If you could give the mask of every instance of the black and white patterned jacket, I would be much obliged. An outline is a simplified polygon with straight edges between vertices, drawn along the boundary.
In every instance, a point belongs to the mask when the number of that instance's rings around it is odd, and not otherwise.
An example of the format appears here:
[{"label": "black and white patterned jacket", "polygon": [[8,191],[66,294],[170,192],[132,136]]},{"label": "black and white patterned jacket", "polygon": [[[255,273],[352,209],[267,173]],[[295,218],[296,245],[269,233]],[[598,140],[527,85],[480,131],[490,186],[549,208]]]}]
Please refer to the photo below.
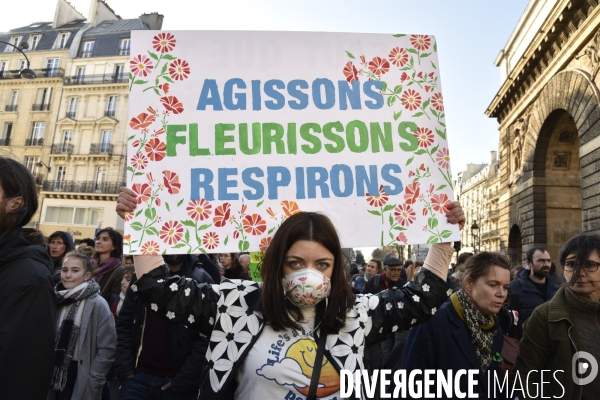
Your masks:
[{"label": "black and white patterned jacket", "polygon": [[[168,269],[164,266],[143,275],[132,288],[143,302],[161,316],[175,323],[184,324],[211,338],[202,373],[200,393],[203,399],[215,399],[232,398],[235,390],[235,376],[242,361],[263,330],[265,323],[261,309],[261,284],[252,281],[232,280],[225,279],[220,285],[199,284],[189,278],[169,277]],[[352,308],[347,315],[345,326],[336,334],[330,334],[327,338],[325,355],[338,372],[342,369],[353,371],[364,368],[363,361],[365,346],[385,339],[387,333],[406,330],[413,326],[427,321],[438,309],[452,292],[446,282],[428,270],[422,269],[413,281],[403,287],[384,291],[376,295],[358,295]]]}]

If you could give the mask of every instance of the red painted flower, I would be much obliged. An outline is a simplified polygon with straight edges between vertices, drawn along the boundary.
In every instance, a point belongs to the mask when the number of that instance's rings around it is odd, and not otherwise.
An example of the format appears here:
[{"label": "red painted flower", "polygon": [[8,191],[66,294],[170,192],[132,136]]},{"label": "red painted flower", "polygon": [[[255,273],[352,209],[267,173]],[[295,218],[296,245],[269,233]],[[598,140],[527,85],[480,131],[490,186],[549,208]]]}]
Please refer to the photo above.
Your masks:
[{"label": "red painted flower", "polygon": [[431,88],[431,86],[426,86],[428,85],[424,86],[425,91],[428,92],[429,92],[429,91]]},{"label": "red painted flower", "polygon": [[410,171],[409,172],[408,177],[410,178],[416,175],[412,170]]},{"label": "red painted flower", "polygon": [[202,198],[199,200],[194,200],[189,202],[187,206],[186,210],[189,216],[195,221],[201,221],[206,219],[210,217],[212,207],[209,202]]},{"label": "red painted flower", "polygon": [[403,67],[409,60],[409,56],[407,51],[404,48],[396,47],[392,49],[389,55],[389,60],[395,65],[399,67]]},{"label": "red painted flower", "polygon": [[153,107],[149,106],[147,109],[148,113],[152,115],[156,116],[157,112]]},{"label": "red painted flower", "polygon": [[450,165],[450,159],[449,152],[447,148],[442,148],[436,152],[436,160],[438,164],[441,168],[448,169]]},{"label": "red painted flower", "polygon": [[414,204],[417,200],[419,198],[420,192],[420,186],[419,182],[413,182],[406,186],[405,191],[404,197],[407,204]]},{"label": "red painted flower", "polygon": [[432,132],[429,128],[424,127],[420,127],[414,133],[418,140],[419,146],[424,148],[428,147],[433,144],[434,140],[434,136]]},{"label": "red painted flower", "polygon": [[417,73],[417,77],[420,78],[424,77],[423,76],[423,72],[421,71]]},{"label": "red painted flower", "polygon": [[123,236],[123,241],[125,245],[130,245],[131,239],[131,235],[129,234],[127,234]]},{"label": "red painted flower", "polygon": [[259,214],[254,214],[245,216],[242,222],[244,231],[247,233],[257,236],[263,234],[266,230],[266,223],[263,219]]},{"label": "red painted flower", "polygon": [[423,216],[427,216],[428,214],[428,210],[427,208],[423,208],[422,210],[422,214]]},{"label": "red painted flower", "polygon": [[147,241],[141,248],[141,250],[142,254],[147,255],[155,255],[159,254],[160,250],[160,246],[154,241]]},{"label": "red painted flower", "polygon": [[158,129],[160,130],[155,130],[153,136],[157,136],[165,133],[165,129],[163,128]]},{"label": "red painted flower", "polygon": [[269,237],[261,239],[259,246],[259,250],[262,252],[265,252],[271,243],[272,239],[271,237]]},{"label": "red painted flower", "polygon": [[343,70],[343,72],[345,76],[347,81],[351,83],[354,81],[358,81],[358,71],[357,69],[351,61],[347,62]]},{"label": "red painted flower", "polygon": [[140,113],[137,117],[132,118],[130,122],[130,127],[135,130],[144,129],[151,125],[155,120],[155,115],[153,114],[149,114],[142,112],[144,113]]},{"label": "red painted flower", "polygon": [[213,232],[208,232],[203,236],[202,240],[203,244],[206,249],[211,250],[215,249],[219,244],[219,237],[217,233]]},{"label": "red painted flower", "polygon": [[404,232],[400,232],[398,236],[394,239],[398,242],[401,242],[406,244],[407,242],[407,238]]},{"label": "red painted flower", "polygon": [[233,232],[233,237],[234,239],[238,239],[240,235],[239,230],[238,232],[237,230]]},{"label": "red painted flower", "polygon": [[131,221],[134,218],[135,214],[136,213],[130,212],[128,213],[126,213],[125,216],[124,221],[127,222]]},{"label": "red painted flower", "polygon": [[230,210],[231,206],[230,203],[223,203],[222,205],[218,206],[215,210],[215,216],[213,219],[213,221],[216,227],[221,227],[225,226],[228,221],[230,217]]},{"label": "red painted flower", "polygon": [[405,72],[402,73],[400,78],[401,82],[403,82],[410,79],[410,76]]},{"label": "red painted flower", "polygon": [[435,188],[435,185],[434,184],[430,184],[428,191],[429,194],[432,194]]},{"label": "red painted flower", "polygon": [[402,204],[395,207],[394,212],[394,219],[402,226],[407,227],[416,221],[416,214],[410,206],[406,204]]},{"label": "red painted flower", "polygon": [[369,193],[365,194],[367,195],[366,200],[369,204],[370,206],[375,207],[380,207],[384,206],[387,202],[389,197],[385,192],[383,188],[383,185],[380,185],[378,194],[373,196],[372,197]]},{"label": "red painted flower", "polygon": [[242,204],[242,205],[241,209],[239,213],[242,217],[243,216],[246,214],[247,206],[246,204]]},{"label": "red painted flower", "polygon": [[130,69],[133,75],[140,77],[146,77],[151,73],[153,69],[153,65],[151,60],[147,56],[143,55],[139,55],[135,57],[130,61]]},{"label": "red painted flower", "polygon": [[421,99],[421,95],[413,89],[407,89],[402,95],[401,101],[403,106],[409,111],[413,111],[420,107],[422,102]]},{"label": "red painted flower", "polygon": [[155,50],[163,54],[169,52],[173,50],[176,44],[176,40],[174,36],[170,33],[160,33],[153,38],[152,44]]},{"label": "red painted flower", "polygon": [[435,74],[436,73],[433,72],[429,73],[429,76],[432,80],[433,78]]},{"label": "red painted flower", "polygon": [[156,206],[160,207],[161,203],[161,202],[160,198],[156,197],[158,198],[155,198],[155,202]]},{"label": "red painted flower", "polygon": [[137,198],[137,204],[146,203],[148,202],[151,196],[152,192],[150,185],[146,183],[137,183],[133,184],[132,189],[135,193]]},{"label": "red painted flower", "polygon": [[270,206],[266,211],[269,216],[273,219],[276,219],[277,212],[276,214],[271,208]]},{"label": "red painted flower", "polygon": [[141,143],[142,142],[138,139],[136,139],[132,144],[133,147],[135,148],[139,147],[139,146]]},{"label": "red painted flower", "polygon": [[423,162],[419,167],[418,169],[422,171],[425,171],[426,169],[426,168]]},{"label": "red painted flower", "polygon": [[163,94],[168,94],[169,90],[169,83],[164,83],[159,85],[159,89],[163,91],[165,93]]},{"label": "red painted flower", "polygon": [[434,108],[438,111],[444,111],[444,107],[443,98],[441,93],[435,93],[431,98],[431,103]]},{"label": "red painted flower", "polygon": [[160,231],[160,239],[164,241],[167,245],[173,245],[179,242],[183,236],[184,230],[183,225],[178,221],[167,221],[162,227]]},{"label": "red painted flower", "polygon": [[165,96],[167,97],[162,97],[160,100],[164,107],[169,111],[174,113],[175,114],[179,114],[183,112],[184,110],[183,104],[174,96]]},{"label": "red painted flower", "polygon": [[162,142],[157,138],[151,138],[146,144],[144,148],[150,160],[155,161],[161,161],[166,155],[166,143]]},{"label": "red painted flower", "polygon": [[138,153],[132,157],[130,161],[133,168],[137,170],[144,170],[148,163],[148,161],[147,157],[142,154]]},{"label": "red painted flower", "polygon": [[390,68],[390,64],[387,60],[380,57],[375,57],[368,63],[368,67],[370,71],[374,74],[378,76],[382,75],[388,72]]},{"label": "red painted flower", "polygon": [[178,59],[169,64],[168,70],[172,79],[181,81],[187,78],[190,73],[189,63],[184,60]]},{"label": "red painted flower", "polygon": [[300,212],[301,212],[298,205],[295,201],[291,201],[285,200],[280,203],[282,207],[285,214],[285,217],[289,217]]},{"label": "red painted flower", "polygon": [[415,49],[421,51],[426,50],[430,47],[431,43],[431,39],[426,35],[411,35],[410,40],[411,43]]},{"label": "red painted flower", "polygon": [[447,195],[442,193],[443,194],[436,194],[432,196],[431,201],[432,208],[436,211],[440,213],[445,214],[448,212],[448,207],[451,203]]},{"label": "red painted flower", "polygon": [[175,194],[179,193],[181,186],[178,175],[174,172],[166,170],[164,171],[163,172],[163,181],[164,185],[167,189],[170,194]]}]

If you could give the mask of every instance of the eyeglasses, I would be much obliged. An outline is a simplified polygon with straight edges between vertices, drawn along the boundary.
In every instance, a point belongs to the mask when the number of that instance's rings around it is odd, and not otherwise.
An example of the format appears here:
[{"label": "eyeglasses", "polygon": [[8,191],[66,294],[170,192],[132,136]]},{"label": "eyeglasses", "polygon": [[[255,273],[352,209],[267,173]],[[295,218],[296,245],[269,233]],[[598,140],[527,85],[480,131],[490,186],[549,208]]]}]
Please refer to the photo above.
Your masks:
[{"label": "eyeglasses", "polygon": [[[588,260],[583,267],[583,269],[587,272],[595,272],[599,269],[600,265],[600,263]],[[569,260],[571,261],[566,261],[564,264],[564,271],[569,272],[573,272],[577,265],[578,264],[574,261]]]}]

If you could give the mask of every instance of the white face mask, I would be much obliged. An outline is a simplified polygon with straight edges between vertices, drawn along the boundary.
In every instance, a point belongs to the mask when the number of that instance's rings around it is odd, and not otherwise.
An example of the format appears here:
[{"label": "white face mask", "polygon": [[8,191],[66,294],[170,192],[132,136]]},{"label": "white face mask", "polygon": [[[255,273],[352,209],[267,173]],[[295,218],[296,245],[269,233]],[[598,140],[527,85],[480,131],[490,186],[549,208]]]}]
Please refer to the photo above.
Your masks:
[{"label": "white face mask", "polygon": [[283,277],[282,282],[284,289],[284,294],[291,303],[300,308],[312,307],[329,296],[331,290],[330,279],[318,270],[311,268],[307,268],[288,274]]}]

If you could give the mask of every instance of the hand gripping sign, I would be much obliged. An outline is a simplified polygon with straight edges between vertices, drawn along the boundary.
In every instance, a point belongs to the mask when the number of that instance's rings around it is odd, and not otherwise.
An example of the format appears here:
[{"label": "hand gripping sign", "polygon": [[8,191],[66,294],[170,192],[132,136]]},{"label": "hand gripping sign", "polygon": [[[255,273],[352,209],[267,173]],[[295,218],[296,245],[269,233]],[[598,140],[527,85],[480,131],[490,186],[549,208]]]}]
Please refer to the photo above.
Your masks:
[{"label": "hand gripping sign", "polygon": [[458,228],[447,223],[444,215],[453,196],[444,110],[435,37],[424,35],[403,35],[289,32],[133,31],[129,79],[130,94],[127,146],[127,185],[137,193],[138,209],[126,217],[125,251],[134,254],[265,251],[276,229],[286,218],[301,211],[321,211],[331,217],[346,247],[459,241]]}]

